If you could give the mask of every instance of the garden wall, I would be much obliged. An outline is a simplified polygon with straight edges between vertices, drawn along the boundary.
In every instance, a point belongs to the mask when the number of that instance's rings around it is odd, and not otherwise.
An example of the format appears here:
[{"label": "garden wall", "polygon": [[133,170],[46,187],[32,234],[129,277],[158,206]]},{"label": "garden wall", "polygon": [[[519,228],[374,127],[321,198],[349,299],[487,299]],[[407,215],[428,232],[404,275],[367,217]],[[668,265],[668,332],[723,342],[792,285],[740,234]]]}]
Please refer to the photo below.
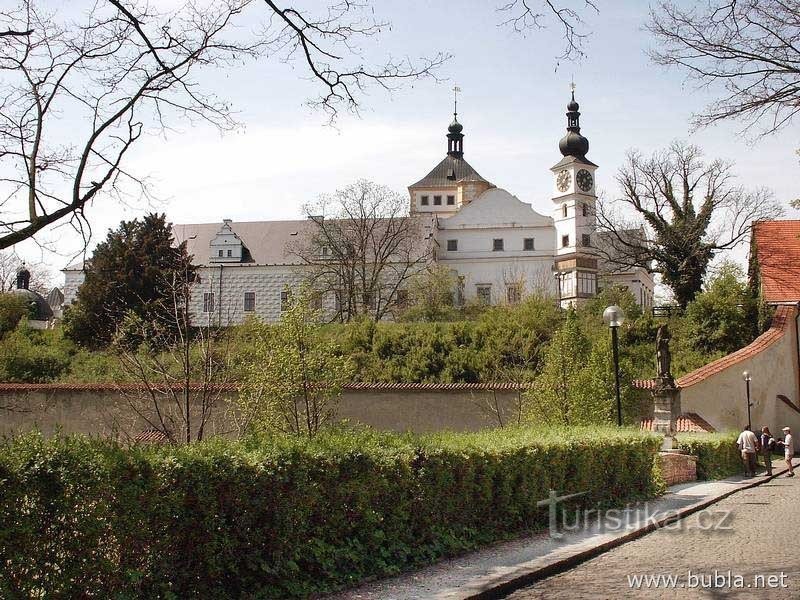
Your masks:
[{"label": "garden wall", "polygon": [[678,379],[677,383],[681,390],[681,412],[694,412],[699,414],[718,431],[737,430],[747,423],[746,389],[742,374],[745,370],[751,373],[751,416],[753,427],[769,426],[774,434],[779,434],[782,427],[787,425],[800,432],[800,366],[798,362],[798,309],[794,306],[779,306],[776,311],[771,328],[746,347],[696,370]]},{"label": "garden wall", "polygon": [[[422,433],[442,430],[473,431],[498,425],[497,408],[505,422],[509,420],[519,392],[514,384],[356,384],[347,385],[339,405],[338,418],[366,424],[379,429]],[[147,418],[152,418],[152,403],[144,398],[143,387],[135,385],[80,384],[0,384],[0,434],[39,429],[48,435],[59,429],[65,433],[97,434],[121,438],[132,437],[148,428]],[[232,401],[237,394],[234,386],[219,387],[220,400],[212,418],[206,427],[206,433],[230,436],[236,432],[236,420]]]}]

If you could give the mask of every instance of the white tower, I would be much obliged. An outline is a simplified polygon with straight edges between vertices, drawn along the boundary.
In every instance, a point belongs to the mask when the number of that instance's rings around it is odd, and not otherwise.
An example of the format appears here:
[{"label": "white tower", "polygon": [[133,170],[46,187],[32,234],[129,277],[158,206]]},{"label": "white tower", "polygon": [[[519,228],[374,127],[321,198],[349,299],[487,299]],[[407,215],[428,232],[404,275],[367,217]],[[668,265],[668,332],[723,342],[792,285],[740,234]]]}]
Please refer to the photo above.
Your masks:
[{"label": "white tower", "polygon": [[586,158],[589,148],[589,140],[580,134],[579,105],[575,100],[573,84],[571,100],[567,106],[567,134],[559,141],[559,148],[563,158],[551,168],[554,178],[554,217],[556,232],[556,256],[554,269],[559,285],[559,296],[562,306],[574,305],[597,294],[597,276],[598,266],[596,254],[593,248],[593,240],[596,227],[596,215],[595,172],[598,167]]}]

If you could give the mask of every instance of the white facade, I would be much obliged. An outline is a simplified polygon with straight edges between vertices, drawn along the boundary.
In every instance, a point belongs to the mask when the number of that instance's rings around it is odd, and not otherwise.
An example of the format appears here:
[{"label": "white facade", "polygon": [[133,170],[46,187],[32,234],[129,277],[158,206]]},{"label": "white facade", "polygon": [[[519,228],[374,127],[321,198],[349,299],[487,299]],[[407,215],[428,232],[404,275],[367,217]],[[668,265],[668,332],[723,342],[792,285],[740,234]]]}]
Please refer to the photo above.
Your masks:
[{"label": "white facade", "polygon": [[[580,134],[578,105],[572,97],[567,114],[567,133],[558,146],[563,157],[551,170],[553,178],[552,217],[537,213],[531,205],[484,179],[463,158],[463,127],[455,119],[448,129],[448,154],[426,177],[409,186],[410,214],[429,217],[436,249],[434,261],[456,274],[460,283],[454,293],[457,303],[473,300],[494,304],[516,303],[533,291],[556,296],[562,307],[577,304],[595,295],[600,285],[621,284],[628,287],[642,307],[653,306],[654,278],[644,269],[617,269],[602,261],[596,249],[595,182],[596,165],[587,159],[588,140]],[[297,244],[312,237],[316,226],[313,220],[234,223],[226,219],[220,224],[175,225],[175,240],[185,242],[198,267],[199,280],[194,287],[191,311],[196,323],[238,324],[252,315],[270,322],[279,319],[291,291],[304,280],[304,266],[296,251]],[[83,277],[82,270],[68,267],[65,271],[65,306],[73,301]],[[322,298],[323,306],[333,305],[333,298]]]}]

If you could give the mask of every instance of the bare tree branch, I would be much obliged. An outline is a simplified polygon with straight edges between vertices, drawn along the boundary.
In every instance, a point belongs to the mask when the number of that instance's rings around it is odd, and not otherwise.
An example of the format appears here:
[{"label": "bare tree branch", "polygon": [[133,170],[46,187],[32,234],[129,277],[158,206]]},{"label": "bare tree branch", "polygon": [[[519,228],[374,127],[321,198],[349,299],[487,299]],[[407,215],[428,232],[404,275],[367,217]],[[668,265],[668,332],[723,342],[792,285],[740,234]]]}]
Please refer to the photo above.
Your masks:
[{"label": "bare tree branch", "polygon": [[[579,59],[585,57],[584,44],[589,36],[589,32],[584,29],[586,24],[581,15],[581,11],[591,11],[599,13],[596,3],[592,0],[566,0],[562,3],[555,0],[510,0],[497,9],[508,17],[500,25],[512,27],[514,31],[524,34],[530,30],[540,30],[548,28],[552,20],[560,28],[564,42],[564,47],[560,55],[555,56],[557,61]],[[572,7],[573,3],[580,6]]]},{"label": "bare tree branch", "polygon": [[716,0],[703,5],[686,8],[671,2],[663,2],[651,11],[647,28],[660,45],[650,55],[657,64],[680,69],[700,87],[716,89],[719,93],[718,98],[702,112],[694,115],[693,124],[700,127],[731,119],[741,120],[745,124],[743,132],[757,132],[760,136],[773,133],[792,121],[800,109],[800,5],[782,0]]}]

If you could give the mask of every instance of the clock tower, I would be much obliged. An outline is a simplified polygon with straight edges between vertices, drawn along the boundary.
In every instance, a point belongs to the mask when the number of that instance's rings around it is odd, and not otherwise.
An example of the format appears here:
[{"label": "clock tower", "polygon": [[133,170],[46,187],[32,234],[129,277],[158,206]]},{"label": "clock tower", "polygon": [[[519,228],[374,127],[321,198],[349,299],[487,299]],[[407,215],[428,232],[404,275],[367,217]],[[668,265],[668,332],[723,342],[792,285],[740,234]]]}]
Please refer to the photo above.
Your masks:
[{"label": "clock tower", "polygon": [[589,148],[589,140],[580,133],[579,106],[575,99],[573,83],[571,100],[567,106],[567,134],[559,141],[559,149],[563,157],[552,169],[554,180],[554,219],[556,231],[556,256],[554,269],[559,285],[559,297],[562,306],[574,305],[597,294],[597,277],[598,267],[596,253],[593,248],[596,226],[596,213],[595,172],[598,167],[586,158]]}]

